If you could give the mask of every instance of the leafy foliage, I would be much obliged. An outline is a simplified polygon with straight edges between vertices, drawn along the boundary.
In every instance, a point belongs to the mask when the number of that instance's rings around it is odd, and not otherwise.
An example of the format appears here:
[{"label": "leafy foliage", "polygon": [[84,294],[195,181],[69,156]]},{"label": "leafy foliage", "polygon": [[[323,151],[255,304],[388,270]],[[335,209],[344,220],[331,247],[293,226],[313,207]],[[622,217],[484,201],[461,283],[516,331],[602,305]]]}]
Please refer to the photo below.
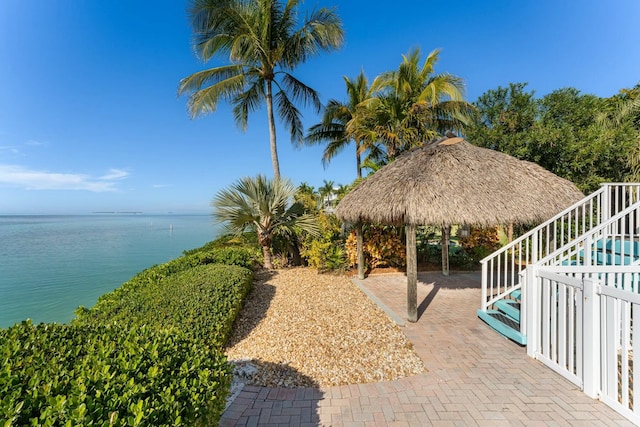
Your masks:
[{"label": "leafy foliage", "polygon": [[468,140],[477,145],[504,152],[520,159],[531,161],[560,176],[572,181],[583,191],[588,193],[597,189],[600,183],[608,181],[620,182],[630,178],[633,166],[632,157],[634,142],[632,125],[625,120],[613,127],[604,127],[597,125],[603,111],[609,111],[614,100],[582,94],[575,88],[558,89],[538,100],[533,91],[528,92],[524,83],[511,83],[508,88],[500,87],[486,92],[474,103],[478,110],[474,124],[465,130]]},{"label": "leafy foliage", "polygon": [[225,246],[219,247],[209,244],[201,248],[183,252],[187,257],[183,262],[196,265],[210,264],[214,263],[216,264],[235,265],[251,269],[256,263],[260,263],[261,259],[261,255],[257,245],[233,246]]},{"label": "leafy foliage", "polygon": [[361,112],[364,116],[354,138],[362,140],[364,145],[369,151],[368,159],[386,162],[391,161],[400,154],[424,143],[447,131],[462,130],[473,107],[463,100],[463,80],[447,73],[435,73],[435,66],[439,59],[439,50],[432,50],[421,65],[420,49],[413,49],[407,55],[403,55],[403,59],[396,70],[384,73],[377,77],[372,84],[371,90],[376,94],[367,103],[367,109]]},{"label": "leafy foliage", "polygon": [[471,257],[472,261],[476,264],[484,258],[501,247],[500,237],[498,227],[491,227],[485,228],[475,227],[471,227],[469,236],[459,238],[459,243],[467,254]]},{"label": "leafy foliage", "polygon": [[216,425],[223,410],[230,382],[229,368],[222,353],[194,341],[175,331],[159,330],[153,327],[125,328],[115,326],[42,324],[35,326],[28,321],[0,331],[0,424],[6,427],[27,425],[60,426],[82,425],[135,426]]},{"label": "leafy foliage", "polygon": [[258,255],[256,244],[248,240],[224,236],[169,262],[144,270],[113,292],[103,295],[92,309],[80,307],[70,325],[42,324],[35,326],[27,321],[0,332],[0,425],[7,427],[27,425],[60,426],[64,425],[139,426],[216,425],[223,411],[231,380],[230,367],[221,351],[252,282],[252,267]]},{"label": "leafy foliage", "polygon": [[78,318],[74,322],[82,324],[118,324],[130,327],[146,325],[153,328],[177,331],[193,338],[205,346],[210,345],[220,347],[224,345],[243,300],[251,285],[252,272],[242,267],[211,264],[193,267],[165,276],[159,273],[159,268],[146,270],[113,292],[102,296],[92,309],[78,312]]},{"label": "leafy foliage", "polygon": [[271,246],[275,236],[287,239],[294,245],[296,235],[303,231],[312,235],[318,235],[317,223],[314,216],[306,212],[303,205],[293,201],[297,190],[288,179],[276,179],[270,180],[261,174],[254,178],[246,177],[219,192],[213,199],[214,217],[216,221],[226,223],[227,229],[233,233],[240,234],[248,230],[256,232],[258,242],[262,249],[264,262],[264,266],[269,269],[273,268],[271,256]]},{"label": "leafy foliage", "polygon": [[362,144],[362,111],[366,108],[364,104],[373,97],[367,79],[363,70],[354,80],[344,77],[347,93],[348,101],[343,103],[335,99],[329,100],[323,111],[321,122],[309,128],[305,141],[309,145],[327,143],[323,153],[322,162],[325,167],[329,164],[330,160],[343,150],[351,141],[355,142],[357,178],[362,178],[361,157],[364,148]]},{"label": "leafy foliage", "polygon": [[[406,266],[406,247],[400,236],[400,232],[397,227],[388,225],[367,225],[363,227],[363,250],[365,258],[365,264],[371,268],[382,267],[402,267]],[[355,230],[348,237],[346,243],[347,258],[350,265],[357,265],[357,240]]]},{"label": "leafy foliage", "polygon": [[319,237],[316,237],[308,235],[303,244],[302,254],[309,266],[320,271],[335,271],[344,269],[346,266],[346,255],[344,247],[344,239],[341,232],[341,224],[335,215],[321,212],[318,215],[318,222],[321,232]]}]

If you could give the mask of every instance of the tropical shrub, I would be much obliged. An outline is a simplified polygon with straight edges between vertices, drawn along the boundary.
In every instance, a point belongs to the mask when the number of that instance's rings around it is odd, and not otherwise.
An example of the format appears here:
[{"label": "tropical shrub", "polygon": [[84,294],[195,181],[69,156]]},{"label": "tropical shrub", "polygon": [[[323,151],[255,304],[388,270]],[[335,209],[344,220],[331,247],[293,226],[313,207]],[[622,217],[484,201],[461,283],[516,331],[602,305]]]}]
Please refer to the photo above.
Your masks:
[{"label": "tropical shrub", "polygon": [[264,268],[273,269],[272,254],[272,245],[274,238],[279,237],[289,242],[293,245],[297,243],[294,236],[302,232],[314,235],[319,234],[315,216],[306,212],[303,205],[294,201],[296,190],[290,180],[277,178],[270,180],[263,175],[259,175],[254,178],[246,177],[242,178],[227,188],[223,189],[217,193],[212,202],[214,209],[213,218],[220,223],[226,223],[227,229],[231,232],[239,234],[249,231],[255,232],[258,242],[262,249]]},{"label": "tropical shrub", "polygon": [[[400,231],[397,227],[389,225],[367,225],[363,227],[363,249],[366,265],[371,268],[382,267],[402,267],[406,266],[406,247],[400,236]],[[357,265],[357,240],[355,231],[352,231],[348,237],[346,243],[347,258],[350,265]]]},{"label": "tropical shrub", "polygon": [[42,324],[35,326],[28,321],[0,330],[0,425],[7,427],[32,425],[49,426],[95,425],[106,426],[145,426],[216,425],[223,411],[230,383],[229,367],[221,351],[200,344],[175,331],[166,331],[147,326],[129,328],[116,326]]},{"label": "tropical shrub", "polygon": [[485,228],[475,227],[471,227],[469,236],[460,238],[459,243],[472,260],[477,263],[484,258],[501,247],[499,231],[498,227],[491,227]]},{"label": "tropical shrub", "polygon": [[200,251],[187,256],[187,258],[192,258],[198,261],[195,265],[212,264],[220,264],[240,266],[251,270],[255,264],[260,264],[260,255],[255,251],[248,248],[240,247],[222,247],[220,248],[216,248],[206,251]]},{"label": "tropical shrub", "polygon": [[202,246],[203,247],[183,251],[183,255],[190,255],[199,252],[212,250],[222,248],[240,248],[250,251],[248,252],[259,254],[260,252],[260,247],[257,240],[257,235],[254,233],[246,232],[239,234],[224,234]]},{"label": "tropical shrub", "polygon": [[96,305],[90,310],[77,311],[78,318],[74,322],[85,324],[115,324],[131,326],[144,325],[159,329],[169,329],[183,333],[199,341],[202,345],[222,347],[226,341],[243,300],[252,283],[252,271],[241,267],[214,264],[197,266],[166,276],[155,273],[162,268],[149,269],[138,275],[115,291],[100,297]]},{"label": "tropical shrub", "polygon": [[320,229],[320,235],[316,236],[306,235],[302,247],[301,254],[310,267],[314,268],[320,271],[338,271],[346,268],[346,256],[344,248],[344,239],[341,232],[341,223],[335,215],[324,212],[320,212],[317,217],[318,225]]},{"label": "tropical shrub", "polygon": [[143,271],[114,291],[101,297],[92,309],[79,308],[71,325],[42,324],[35,327],[28,321],[0,332],[0,425],[5,427],[27,425],[61,426],[82,425],[123,426],[216,425],[222,413],[230,386],[231,372],[221,349],[227,340],[244,298],[251,285],[253,272],[243,266],[253,266],[256,252],[244,247],[222,247],[218,245],[206,245],[179,258]]}]

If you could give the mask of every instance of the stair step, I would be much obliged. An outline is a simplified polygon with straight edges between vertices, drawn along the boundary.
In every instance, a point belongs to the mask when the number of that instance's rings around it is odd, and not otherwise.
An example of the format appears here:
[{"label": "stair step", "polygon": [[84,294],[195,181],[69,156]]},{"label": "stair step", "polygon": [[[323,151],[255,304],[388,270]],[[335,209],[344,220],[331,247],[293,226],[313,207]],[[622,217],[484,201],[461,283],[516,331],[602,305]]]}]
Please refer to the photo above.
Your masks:
[{"label": "stair step", "polygon": [[509,295],[514,299],[518,301],[519,303],[521,300],[521,289],[517,289],[517,290],[512,291]]},{"label": "stair step", "polygon": [[526,345],[526,337],[519,332],[520,324],[498,310],[486,310],[488,311],[478,310],[477,313],[478,317],[499,333],[504,336],[521,345]]},{"label": "stair step", "polygon": [[516,322],[520,323],[520,302],[516,300],[508,299],[503,299],[494,303],[494,307],[509,317]]}]

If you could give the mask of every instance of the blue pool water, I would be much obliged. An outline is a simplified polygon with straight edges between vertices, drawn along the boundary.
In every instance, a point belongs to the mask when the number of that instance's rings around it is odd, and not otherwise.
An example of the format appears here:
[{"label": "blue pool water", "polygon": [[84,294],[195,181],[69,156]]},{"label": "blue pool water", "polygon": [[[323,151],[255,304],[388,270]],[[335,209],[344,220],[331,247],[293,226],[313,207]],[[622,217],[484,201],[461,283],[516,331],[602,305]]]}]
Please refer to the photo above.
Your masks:
[{"label": "blue pool water", "polygon": [[91,307],[100,295],[112,291],[137,273],[156,264],[160,264],[181,256],[183,251],[201,246],[217,237],[217,233],[209,215],[173,215],[105,214],[101,215],[67,216],[0,216],[0,327],[7,327],[30,317],[35,323],[42,322],[66,323],[73,318],[73,311],[80,305]]}]

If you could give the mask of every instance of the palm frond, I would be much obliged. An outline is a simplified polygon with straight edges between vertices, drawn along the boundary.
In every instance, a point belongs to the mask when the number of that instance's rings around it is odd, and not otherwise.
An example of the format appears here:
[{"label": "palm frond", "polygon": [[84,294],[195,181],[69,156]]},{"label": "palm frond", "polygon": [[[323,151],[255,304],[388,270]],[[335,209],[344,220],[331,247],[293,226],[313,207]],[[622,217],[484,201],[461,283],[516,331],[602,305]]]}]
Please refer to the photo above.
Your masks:
[{"label": "palm frond", "polygon": [[255,78],[249,87],[243,92],[238,94],[233,100],[233,114],[235,120],[243,131],[247,129],[248,123],[248,114],[258,109],[265,96],[265,83],[263,78]]},{"label": "palm frond", "polygon": [[303,125],[301,119],[301,113],[290,100],[284,90],[278,90],[274,97],[274,102],[279,115],[287,128],[289,129],[292,142],[299,145],[303,142]]},{"label": "palm frond", "polygon": [[304,105],[310,105],[314,108],[316,112],[319,112],[322,106],[319,97],[318,92],[300,81],[290,74],[285,72],[281,72],[282,78],[282,87],[287,94],[290,94],[293,101],[302,103]]}]

